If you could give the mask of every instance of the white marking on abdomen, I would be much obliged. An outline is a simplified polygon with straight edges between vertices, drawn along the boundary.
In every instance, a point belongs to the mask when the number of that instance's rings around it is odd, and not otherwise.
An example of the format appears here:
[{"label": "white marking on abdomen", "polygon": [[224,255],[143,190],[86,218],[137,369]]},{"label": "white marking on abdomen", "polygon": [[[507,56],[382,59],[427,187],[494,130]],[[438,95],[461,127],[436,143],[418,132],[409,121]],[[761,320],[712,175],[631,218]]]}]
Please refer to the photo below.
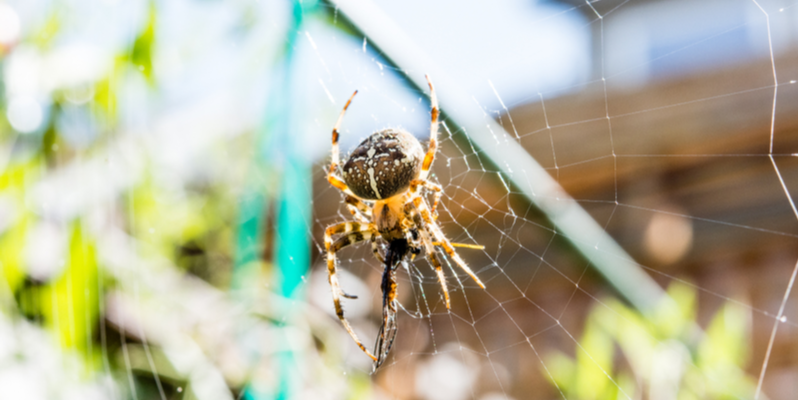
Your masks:
[{"label": "white marking on abdomen", "polygon": [[370,181],[370,185],[377,198],[380,199],[382,198],[378,190],[376,181],[374,175],[374,169],[370,167],[367,171],[369,175]]}]

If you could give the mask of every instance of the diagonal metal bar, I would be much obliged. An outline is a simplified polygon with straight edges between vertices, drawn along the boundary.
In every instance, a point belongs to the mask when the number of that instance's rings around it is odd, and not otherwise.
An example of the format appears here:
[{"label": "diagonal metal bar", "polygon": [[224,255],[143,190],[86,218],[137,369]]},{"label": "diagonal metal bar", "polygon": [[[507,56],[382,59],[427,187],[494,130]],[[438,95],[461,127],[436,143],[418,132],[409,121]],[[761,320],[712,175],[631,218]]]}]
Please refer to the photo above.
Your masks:
[{"label": "diagonal metal bar", "polygon": [[556,225],[558,233],[569,240],[582,255],[631,303],[642,312],[650,313],[664,297],[664,291],[605,231],[550,175],[536,160],[493,119],[484,119],[484,113],[458,83],[452,80],[446,70],[437,65],[384,11],[368,0],[329,0],[372,44],[400,69],[415,72],[406,76],[411,82],[424,91],[426,86],[423,74],[429,74],[436,85],[440,106],[450,119],[462,126],[470,135],[470,139],[486,157],[503,170],[506,177]]}]

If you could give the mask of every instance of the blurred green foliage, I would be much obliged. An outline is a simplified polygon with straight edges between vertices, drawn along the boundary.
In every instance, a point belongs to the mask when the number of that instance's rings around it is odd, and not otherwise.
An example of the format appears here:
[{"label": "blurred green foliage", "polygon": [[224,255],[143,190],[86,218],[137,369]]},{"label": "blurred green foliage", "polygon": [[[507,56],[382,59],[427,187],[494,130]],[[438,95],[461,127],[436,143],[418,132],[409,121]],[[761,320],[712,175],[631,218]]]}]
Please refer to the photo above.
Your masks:
[{"label": "blurred green foliage", "polygon": [[155,36],[156,19],[157,13],[155,5],[152,1],[149,3],[147,20],[144,28],[134,42],[132,48],[129,61],[141,71],[151,84],[155,83],[153,72],[153,56]]},{"label": "blurred green foliage", "polygon": [[139,239],[139,250],[148,257],[155,258],[166,255],[186,271],[203,278],[218,288],[226,288],[229,284],[233,234],[232,221],[236,210],[230,206],[233,199],[221,191],[219,187],[207,186],[180,191],[166,190],[155,182],[152,169],[149,169],[125,198],[129,228],[130,232]]},{"label": "blurred green foliage", "polygon": [[75,221],[71,229],[68,255],[64,272],[56,279],[39,288],[35,286],[31,289],[39,304],[47,326],[57,334],[62,347],[76,350],[89,361],[98,361],[99,350],[92,343],[99,313],[98,289],[99,285],[95,244],[84,232],[79,221]]},{"label": "blurred green foliage", "polygon": [[697,325],[697,293],[692,287],[677,281],[668,288],[668,293],[652,316],[645,316],[617,299],[611,298],[604,299],[590,312],[575,351],[575,359],[561,352],[550,353],[545,359],[546,372],[560,391],[569,399],[616,399],[637,398],[660,399],[731,399],[752,398],[756,387],[752,378],[743,372],[748,360],[751,323],[749,308],[728,301],[715,313],[704,333]]},{"label": "blurred green foliage", "polygon": [[35,179],[39,171],[37,159],[33,159],[27,162],[8,166],[0,175],[0,195],[4,195],[11,203],[15,210],[20,211],[4,232],[0,233],[0,265],[9,289],[12,293],[23,283],[26,275],[26,269],[24,265],[22,253],[26,242],[28,229],[34,217],[24,206],[24,190],[28,181]]},{"label": "blurred green foliage", "polygon": [[[89,380],[102,368],[103,343],[99,343],[100,318],[105,318],[102,299],[117,287],[112,277],[102,274],[96,242],[87,228],[84,216],[79,215],[66,222],[33,211],[30,206],[31,191],[45,180],[59,173],[61,167],[73,164],[100,151],[108,152],[107,142],[101,137],[88,144],[86,148],[77,148],[64,138],[56,123],[67,108],[90,110],[92,121],[101,127],[101,132],[111,133],[120,129],[119,122],[120,89],[131,74],[142,74],[151,86],[156,82],[153,67],[157,10],[154,3],[149,1],[144,25],[130,46],[113,55],[110,66],[103,75],[78,87],[52,87],[49,96],[49,112],[45,113],[41,131],[22,135],[13,131],[6,117],[7,99],[0,97],[0,136],[10,152],[2,156],[0,175],[0,197],[12,211],[12,217],[0,230],[0,299],[14,299],[13,303],[3,303],[0,313],[16,318],[21,317],[38,324],[50,332],[64,354],[77,355],[79,370],[65,373],[65,377],[75,373]],[[143,249],[151,257],[177,254],[186,243],[195,243],[201,247],[229,241],[230,231],[223,228],[220,201],[228,201],[212,196],[192,196],[186,201],[156,188],[147,176],[125,197],[130,203],[127,225],[131,233],[142,231]],[[32,277],[26,253],[35,252],[38,238],[32,236],[34,227],[42,223],[55,223],[68,239],[59,265],[50,276]],[[23,41],[42,58],[57,44],[65,29],[73,29],[63,5],[56,4]],[[76,90],[89,93],[88,101],[83,104],[70,103],[68,93]],[[5,54],[0,53],[0,73],[7,66]],[[213,231],[214,241],[207,238],[208,233]],[[155,234],[147,236],[148,229]]]}]

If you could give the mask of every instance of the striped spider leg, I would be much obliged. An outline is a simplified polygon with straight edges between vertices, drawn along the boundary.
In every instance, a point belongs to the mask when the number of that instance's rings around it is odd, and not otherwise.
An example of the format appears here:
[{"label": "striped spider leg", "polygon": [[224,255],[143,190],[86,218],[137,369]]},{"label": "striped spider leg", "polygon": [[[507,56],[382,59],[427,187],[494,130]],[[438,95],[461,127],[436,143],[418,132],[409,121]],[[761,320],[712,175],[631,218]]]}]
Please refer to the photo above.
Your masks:
[{"label": "striped spider leg", "polygon": [[[361,200],[354,196],[346,195],[345,202],[349,211],[357,221],[368,225],[370,222],[369,216],[371,215],[371,211],[368,205]],[[373,255],[379,262],[384,263],[384,259],[381,253],[381,249],[377,240],[381,235],[373,235],[371,239],[370,239]]]},{"label": "striped spider leg", "polygon": [[[405,208],[407,215],[409,215],[418,228],[418,233],[425,252],[430,263],[434,269],[441,286],[445,300],[446,308],[450,309],[450,299],[445,276],[441,265],[436,255],[435,248],[428,229],[425,225],[414,203],[410,201]],[[421,199],[421,197],[416,198]]]},{"label": "striped spider leg", "polygon": [[[347,331],[356,343],[373,361],[379,360],[367,350],[349,324],[345,318],[343,309],[342,309],[340,296],[351,299],[357,298],[357,296],[351,295],[342,290],[339,284],[336,272],[336,252],[349,245],[355,244],[366,240],[370,240],[375,236],[379,235],[373,224],[363,224],[356,222],[344,222],[327,227],[325,234],[325,244],[327,255],[327,265],[329,277],[329,283],[331,287],[334,305],[337,316]],[[344,234],[334,242],[332,240],[333,235]]]},{"label": "striped spider leg", "polygon": [[[441,270],[441,266],[436,258],[433,249],[435,245],[440,245],[452,260],[474,280],[480,287],[485,289],[485,286],[477,276],[456,252],[452,243],[446,237],[437,224],[432,218],[426,202],[423,198],[417,195],[410,203],[413,206],[409,208],[416,223],[421,229],[422,240],[428,254],[428,256],[436,271],[445,294],[446,306],[450,309],[449,296],[446,291],[446,284],[443,272]],[[436,240],[434,245],[432,238]]]},{"label": "striped spider leg", "polygon": [[340,153],[339,148],[339,129],[344,116],[352,100],[359,91],[355,91],[348,100],[342,110],[336,122],[332,131],[332,159],[328,174],[328,180],[331,185],[342,191],[347,195],[351,197],[356,197],[341,177],[337,174],[340,161],[339,156]]},{"label": "striped spider leg", "polygon": [[434,220],[436,220],[438,216],[437,208],[442,195],[443,194],[441,186],[430,181],[426,180],[421,180],[417,179],[412,181],[410,185],[410,193],[416,193],[419,188],[423,187],[432,192],[433,192],[433,202],[431,208],[431,213]]},{"label": "striped spider leg", "polygon": [[440,113],[436,94],[430,78],[427,74],[425,77],[431,92],[430,98],[431,106],[431,116],[430,139],[427,153],[426,153],[422,163],[421,171],[418,177],[419,180],[425,181],[429,173],[431,167],[434,160],[435,154],[438,148],[438,118]]}]

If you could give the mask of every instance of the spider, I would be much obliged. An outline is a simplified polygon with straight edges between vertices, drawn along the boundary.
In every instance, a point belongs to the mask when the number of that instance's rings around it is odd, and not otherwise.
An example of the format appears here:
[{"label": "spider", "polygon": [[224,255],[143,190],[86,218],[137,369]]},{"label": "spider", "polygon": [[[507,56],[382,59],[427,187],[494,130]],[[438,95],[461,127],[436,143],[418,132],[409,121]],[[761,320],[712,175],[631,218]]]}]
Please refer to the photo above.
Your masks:
[{"label": "spider", "polygon": [[[373,133],[352,152],[339,172],[339,128],[345,113],[357,91],[348,99],[332,130],[332,161],[328,174],[328,183],[345,193],[345,204],[356,221],[336,223],[325,230],[325,246],[327,253],[327,265],[335,310],[342,324],[358,346],[374,361],[373,372],[384,362],[392,346],[396,334],[397,284],[394,273],[400,262],[409,254],[412,258],[424,250],[439,280],[447,309],[451,307],[444,273],[435,251],[435,246],[441,246],[452,260],[482,288],[486,287],[455,251],[453,247],[484,248],[480,246],[455,244],[448,240],[437,223],[436,210],[443,188],[427,179],[437,150],[437,142],[439,107],[431,79],[425,75],[431,94],[431,116],[430,139],[426,153],[413,135],[401,129],[389,128]],[[341,296],[352,300],[358,297],[343,291],[338,282],[336,252],[347,246],[370,240],[374,256],[385,265],[381,286],[383,297],[383,321],[373,352],[367,350],[345,318],[341,303]],[[421,193],[421,188],[433,193],[433,202],[430,206]],[[387,244],[384,258],[381,254],[377,239],[383,239]]]}]

